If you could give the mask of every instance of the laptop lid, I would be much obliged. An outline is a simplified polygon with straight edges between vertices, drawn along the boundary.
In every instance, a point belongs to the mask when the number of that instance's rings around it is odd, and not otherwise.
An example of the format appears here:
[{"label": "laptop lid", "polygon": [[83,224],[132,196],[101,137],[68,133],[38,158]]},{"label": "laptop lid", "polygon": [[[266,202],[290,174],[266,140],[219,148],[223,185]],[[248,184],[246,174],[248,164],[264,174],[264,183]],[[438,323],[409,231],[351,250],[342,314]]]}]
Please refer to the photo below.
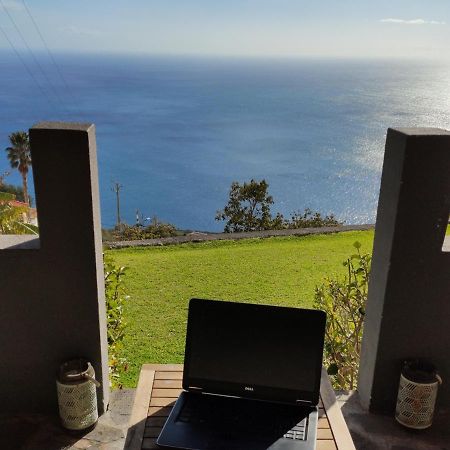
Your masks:
[{"label": "laptop lid", "polygon": [[197,391],[233,396],[280,402],[317,405],[319,396],[326,315],[323,311],[264,305],[212,300],[191,299],[189,306],[183,381],[183,389],[190,391]]}]

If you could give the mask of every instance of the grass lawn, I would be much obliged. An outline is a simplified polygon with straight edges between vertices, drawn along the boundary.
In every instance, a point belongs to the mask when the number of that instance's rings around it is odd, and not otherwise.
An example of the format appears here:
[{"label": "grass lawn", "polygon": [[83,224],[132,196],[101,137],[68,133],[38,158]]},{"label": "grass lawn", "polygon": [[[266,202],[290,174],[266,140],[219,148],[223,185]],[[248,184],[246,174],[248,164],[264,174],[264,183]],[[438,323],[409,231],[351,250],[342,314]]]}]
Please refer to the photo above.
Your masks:
[{"label": "grass lawn", "polygon": [[314,235],[302,237],[283,237],[234,241],[223,241],[144,248],[133,248],[107,251],[117,264],[128,266],[126,282],[130,298],[125,309],[125,319],[128,324],[124,345],[124,357],[129,361],[129,370],[121,376],[125,387],[135,387],[140,368],[143,363],[183,363],[183,356],[188,300],[193,297],[247,301],[251,302],[302,307],[311,307],[314,295],[314,287],[322,281],[324,277],[345,273],[342,262],[355,251],[352,245],[356,240],[360,242],[364,253],[372,252],[373,231],[363,232],[348,232],[330,235]]}]

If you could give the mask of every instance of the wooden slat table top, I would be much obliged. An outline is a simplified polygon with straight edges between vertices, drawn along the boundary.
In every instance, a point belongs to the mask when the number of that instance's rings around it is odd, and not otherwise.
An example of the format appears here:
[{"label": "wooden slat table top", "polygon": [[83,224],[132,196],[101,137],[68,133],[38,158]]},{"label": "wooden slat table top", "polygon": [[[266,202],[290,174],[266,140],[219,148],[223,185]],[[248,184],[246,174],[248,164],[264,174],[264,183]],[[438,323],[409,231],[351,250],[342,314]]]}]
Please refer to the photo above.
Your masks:
[{"label": "wooden slat table top", "polygon": [[[126,447],[127,450],[144,450],[157,449],[156,440],[161,430],[163,425],[182,389],[182,377],[183,365],[171,364],[145,364],[142,368],[131,418]],[[317,434],[317,443],[316,450],[356,450],[335,397],[327,374],[323,370],[321,384],[321,396],[319,406],[319,418]]]}]

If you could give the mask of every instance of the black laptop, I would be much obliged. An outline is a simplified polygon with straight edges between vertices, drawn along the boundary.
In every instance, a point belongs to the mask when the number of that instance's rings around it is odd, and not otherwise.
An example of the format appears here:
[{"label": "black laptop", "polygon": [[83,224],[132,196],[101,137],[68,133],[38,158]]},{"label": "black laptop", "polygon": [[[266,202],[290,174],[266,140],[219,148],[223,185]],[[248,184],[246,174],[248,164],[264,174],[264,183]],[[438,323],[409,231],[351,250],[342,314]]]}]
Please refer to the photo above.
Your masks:
[{"label": "black laptop", "polygon": [[323,348],[326,315],[323,311],[211,300],[191,299],[189,306],[183,380],[183,390],[168,418],[157,441],[159,446],[183,449],[246,450],[270,449],[275,450],[311,450],[315,448]]}]

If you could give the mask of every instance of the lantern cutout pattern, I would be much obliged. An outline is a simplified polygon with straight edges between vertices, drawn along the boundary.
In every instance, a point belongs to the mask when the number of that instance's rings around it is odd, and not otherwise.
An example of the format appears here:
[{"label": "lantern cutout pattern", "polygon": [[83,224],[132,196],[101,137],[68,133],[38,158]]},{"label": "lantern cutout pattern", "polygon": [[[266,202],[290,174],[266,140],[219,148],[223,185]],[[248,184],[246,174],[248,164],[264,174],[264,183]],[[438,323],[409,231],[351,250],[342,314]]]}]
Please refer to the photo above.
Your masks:
[{"label": "lantern cutout pattern", "polygon": [[418,429],[425,429],[432,425],[438,388],[442,381],[441,377],[437,374],[435,368],[430,364],[419,361],[406,361],[401,374],[396,407],[395,418],[399,423],[409,428]]},{"label": "lantern cutout pattern", "polygon": [[98,416],[96,388],[101,385],[95,378],[95,373],[94,369],[90,363],[83,359],[75,359],[67,362],[60,366],[60,370],[59,377],[56,382],[57,388],[59,411],[61,422],[64,428],[77,431],[86,429],[96,424]]}]

